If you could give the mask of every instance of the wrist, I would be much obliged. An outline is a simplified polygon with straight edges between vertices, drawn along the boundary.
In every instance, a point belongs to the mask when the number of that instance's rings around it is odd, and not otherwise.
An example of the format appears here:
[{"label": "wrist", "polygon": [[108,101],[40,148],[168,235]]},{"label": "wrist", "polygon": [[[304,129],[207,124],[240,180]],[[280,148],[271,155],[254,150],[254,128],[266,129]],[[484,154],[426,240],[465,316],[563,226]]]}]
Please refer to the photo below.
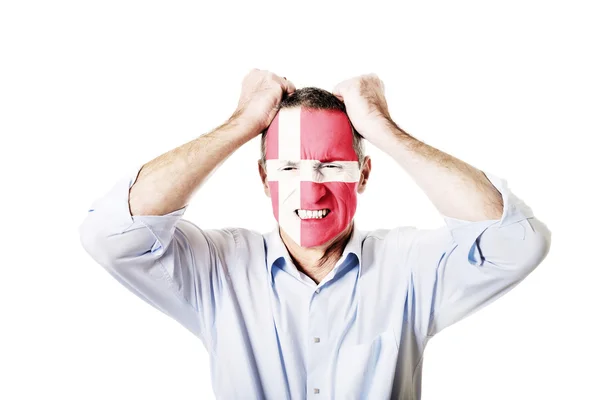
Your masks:
[{"label": "wrist", "polygon": [[246,127],[254,133],[254,136],[258,135],[261,132],[268,127],[261,121],[243,110],[238,109],[233,114],[230,119],[231,122],[237,125]]},{"label": "wrist", "polygon": [[238,110],[232,114],[229,120],[224,124],[233,129],[241,135],[248,138],[248,140],[253,138],[262,132],[265,128],[262,124],[254,119],[249,117],[241,111]]},{"label": "wrist", "polygon": [[373,118],[369,121],[364,123],[361,130],[358,131],[362,136],[370,142],[378,147],[383,146],[391,139],[404,132],[389,118],[383,117],[376,118]]}]

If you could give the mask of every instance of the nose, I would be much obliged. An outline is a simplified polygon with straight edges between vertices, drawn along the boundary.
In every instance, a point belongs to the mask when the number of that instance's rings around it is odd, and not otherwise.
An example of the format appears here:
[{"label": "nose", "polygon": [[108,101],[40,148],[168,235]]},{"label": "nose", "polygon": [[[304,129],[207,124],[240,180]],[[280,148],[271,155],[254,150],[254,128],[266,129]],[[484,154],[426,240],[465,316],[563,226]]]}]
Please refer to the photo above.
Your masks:
[{"label": "nose", "polygon": [[327,192],[327,190],[324,184],[308,181],[302,181],[301,184],[301,207],[303,208],[307,207],[308,209],[316,204],[324,197]]}]

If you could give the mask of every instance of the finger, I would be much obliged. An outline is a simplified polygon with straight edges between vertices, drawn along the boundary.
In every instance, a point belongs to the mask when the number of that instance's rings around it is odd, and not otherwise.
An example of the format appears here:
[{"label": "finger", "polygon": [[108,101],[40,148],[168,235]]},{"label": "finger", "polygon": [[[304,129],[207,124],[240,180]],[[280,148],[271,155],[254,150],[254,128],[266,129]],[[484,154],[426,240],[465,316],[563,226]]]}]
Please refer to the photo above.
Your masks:
[{"label": "finger", "polygon": [[341,94],[339,93],[340,91],[340,84],[336,84],[338,85],[335,85],[332,91],[333,94]]},{"label": "finger", "polygon": [[295,86],[291,81],[287,80],[285,80],[286,84],[286,89],[285,89],[288,94],[291,94],[295,92],[296,91],[296,87]]},{"label": "finger", "polygon": [[276,77],[276,78],[278,82],[284,91],[288,94],[292,94],[296,89],[293,83],[285,78],[286,77],[281,78],[277,76]]},{"label": "finger", "polygon": [[342,83],[340,83],[335,86],[332,92],[332,94],[340,100],[343,101],[342,88],[343,90]]}]

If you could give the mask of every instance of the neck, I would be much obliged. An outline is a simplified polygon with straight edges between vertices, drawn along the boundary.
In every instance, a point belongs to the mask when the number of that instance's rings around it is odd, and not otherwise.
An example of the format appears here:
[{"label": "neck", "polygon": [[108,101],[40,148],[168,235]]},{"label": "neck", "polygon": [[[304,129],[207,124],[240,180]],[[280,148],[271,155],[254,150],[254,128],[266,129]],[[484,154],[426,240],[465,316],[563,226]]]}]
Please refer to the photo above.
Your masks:
[{"label": "neck", "polygon": [[340,258],[346,245],[351,237],[353,229],[353,221],[346,229],[337,236],[328,242],[322,245],[308,248],[300,246],[291,239],[284,231],[280,229],[280,235],[284,244],[288,250],[296,267],[312,279],[318,284],[334,267],[337,262]]}]

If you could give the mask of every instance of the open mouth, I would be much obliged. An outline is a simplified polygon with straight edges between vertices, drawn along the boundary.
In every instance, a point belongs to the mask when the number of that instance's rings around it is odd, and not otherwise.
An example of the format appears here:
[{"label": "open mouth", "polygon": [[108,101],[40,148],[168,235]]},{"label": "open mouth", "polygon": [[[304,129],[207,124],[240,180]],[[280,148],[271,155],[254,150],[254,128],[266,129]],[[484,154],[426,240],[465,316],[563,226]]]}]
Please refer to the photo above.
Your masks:
[{"label": "open mouth", "polygon": [[303,220],[310,219],[320,219],[324,218],[331,212],[329,209],[313,210],[306,210],[299,209],[295,210],[295,212],[298,217]]}]

